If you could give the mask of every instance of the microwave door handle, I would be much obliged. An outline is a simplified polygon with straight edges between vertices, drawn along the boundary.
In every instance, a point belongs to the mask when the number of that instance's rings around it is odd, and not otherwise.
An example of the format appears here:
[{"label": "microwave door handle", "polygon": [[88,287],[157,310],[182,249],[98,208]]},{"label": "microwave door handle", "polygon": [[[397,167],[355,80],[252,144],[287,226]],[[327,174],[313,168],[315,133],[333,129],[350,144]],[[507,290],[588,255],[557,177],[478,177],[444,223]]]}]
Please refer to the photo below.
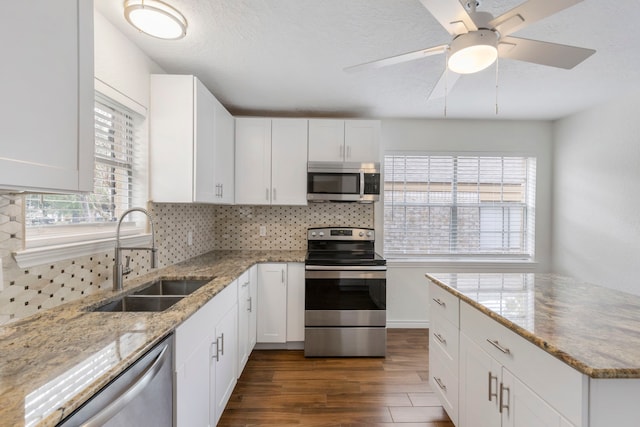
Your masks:
[{"label": "microwave door handle", "polygon": [[360,198],[362,199],[364,198],[365,184],[365,175],[364,171],[361,171],[360,174]]}]

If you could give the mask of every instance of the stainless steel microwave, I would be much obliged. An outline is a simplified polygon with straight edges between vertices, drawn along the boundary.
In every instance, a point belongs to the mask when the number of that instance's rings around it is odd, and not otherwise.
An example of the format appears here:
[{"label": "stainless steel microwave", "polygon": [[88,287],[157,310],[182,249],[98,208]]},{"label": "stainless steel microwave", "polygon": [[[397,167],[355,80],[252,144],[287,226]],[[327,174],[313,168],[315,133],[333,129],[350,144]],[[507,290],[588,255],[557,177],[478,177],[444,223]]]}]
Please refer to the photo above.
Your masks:
[{"label": "stainless steel microwave", "polygon": [[325,162],[308,162],[307,183],[307,200],[311,202],[325,202],[329,201],[371,203],[379,200],[380,192],[380,163]]}]

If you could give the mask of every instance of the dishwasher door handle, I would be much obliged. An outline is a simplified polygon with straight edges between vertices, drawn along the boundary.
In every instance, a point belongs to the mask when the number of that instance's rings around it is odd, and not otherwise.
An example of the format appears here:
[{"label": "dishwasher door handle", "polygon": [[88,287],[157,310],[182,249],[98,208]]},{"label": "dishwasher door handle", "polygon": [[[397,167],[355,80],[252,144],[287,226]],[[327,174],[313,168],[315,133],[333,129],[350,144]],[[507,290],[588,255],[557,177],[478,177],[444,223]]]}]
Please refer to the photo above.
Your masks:
[{"label": "dishwasher door handle", "polygon": [[144,390],[144,389],[154,378],[163,366],[166,359],[165,354],[170,344],[165,344],[165,346],[148,368],[138,375],[130,387],[129,387],[101,410],[79,427],[98,427],[104,424],[118,413],[140,393]]}]

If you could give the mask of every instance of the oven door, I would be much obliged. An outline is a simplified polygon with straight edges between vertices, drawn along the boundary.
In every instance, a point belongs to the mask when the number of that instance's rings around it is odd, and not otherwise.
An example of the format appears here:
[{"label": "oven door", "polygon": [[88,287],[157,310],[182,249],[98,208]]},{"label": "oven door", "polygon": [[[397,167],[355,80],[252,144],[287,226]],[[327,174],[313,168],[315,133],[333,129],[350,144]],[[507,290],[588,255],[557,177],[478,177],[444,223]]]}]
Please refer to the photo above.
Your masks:
[{"label": "oven door", "polygon": [[316,265],[314,270],[306,270],[305,277],[305,327],[316,327],[339,326],[344,327],[373,326],[382,327],[386,326],[386,267],[362,267],[354,270],[355,267],[325,267],[334,269],[326,270],[318,270]]}]

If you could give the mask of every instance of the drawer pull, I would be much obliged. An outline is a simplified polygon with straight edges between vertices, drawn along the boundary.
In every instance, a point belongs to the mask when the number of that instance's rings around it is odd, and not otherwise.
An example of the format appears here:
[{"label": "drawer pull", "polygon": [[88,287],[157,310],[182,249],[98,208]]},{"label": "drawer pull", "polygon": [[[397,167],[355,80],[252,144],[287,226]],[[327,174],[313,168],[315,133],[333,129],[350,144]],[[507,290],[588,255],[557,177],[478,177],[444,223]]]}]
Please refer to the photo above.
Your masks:
[{"label": "drawer pull", "polygon": [[439,305],[443,307],[446,307],[446,303],[438,298],[433,298],[434,303],[435,302]]},{"label": "drawer pull", "polygon": [[446,385],[443,384],[441,379],[437,377],[434,376],[433,378],[435,382],[436,382],[440,389],[441,389],[446,392],[447,390],[447,389]]},{"label": "drawer pull", "polygon": [[439,334],[434,332],[433,334],[436,339],[441,343],[444,345],[446,345],[446,339]]},{"label": "drawer pull", "polygon": [[[497,376],[493,376],[491,372],[489,370],[488,375],[488,399],[491,403],[493,397],[498,398],[498,392],[497,388],[498,384],[498,380]],[[493,390],[492,384],[493,380],[495,380],[496,390],[495,392],[492,392],[492,388]]]},{"label": "drawer pull", "polygon": [[487,343],[488,342],[503,353],[506,354],[511,354],[509,348],[503,347],[503,346],[499,344],[498,340],[493,340],[487,339]]},{"label": "drawer pull", "polygon": [[506,409],[506,412],[509,413],[509,404],[508,404],[510,396],[509,397],[506,398],[507,405],[503,402],[505,401],[504,397],[505,391],[509,393],[509,395],[510,395],[510,391],[508,387],[505,387],[502,382],[500,385],[499,413],[503,413],[503,409]]}]

